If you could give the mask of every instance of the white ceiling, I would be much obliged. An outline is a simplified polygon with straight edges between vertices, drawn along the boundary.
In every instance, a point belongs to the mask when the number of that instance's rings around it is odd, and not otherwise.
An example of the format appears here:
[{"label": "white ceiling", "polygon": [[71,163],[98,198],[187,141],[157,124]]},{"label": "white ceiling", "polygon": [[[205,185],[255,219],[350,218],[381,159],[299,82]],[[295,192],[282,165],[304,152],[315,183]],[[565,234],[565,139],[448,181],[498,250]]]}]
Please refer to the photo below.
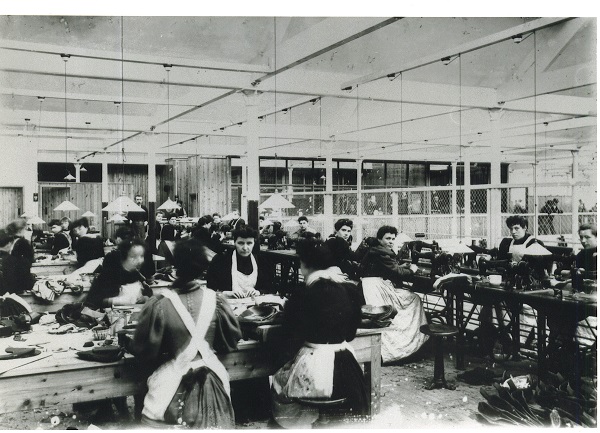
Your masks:
[{"label": "white ceiling", "polygon": [[[492,127],[489,110],[501,108],[499,139],[505,162],[525,161],[543,158],[566,159],[575,148],[595,157],[597,102],[596,98],[597,28],[596,18],[553,19],[545,18],[436,18],[200,17],[0,16],[0,141],[22,140],[27,146],[39,146],[40,160],[65,159],[65,65],[60,53],[72,55],[66,64],[67,128],[69,159],[99,162],[103,150],[118,152],[122,125],[125,150],[133,155],[155,150],[160,157],[193,154],[243,155],[248,117],[243,89],[261,90],[259,114],[267,116],[260,123],[261,155],[296,156],[324,156],[329,146],[335,158],[402,159],[452,161],[469,154],[475,160],[491,160]],[[509,37],[522,32],[524,40],[517,44]],[[385,76],[398,71],[405,71],[391,81]],[[445,66],[439,59],[450,55],[451,63]],[[162,64],[166,63],[175,65],[168,74]]]}]

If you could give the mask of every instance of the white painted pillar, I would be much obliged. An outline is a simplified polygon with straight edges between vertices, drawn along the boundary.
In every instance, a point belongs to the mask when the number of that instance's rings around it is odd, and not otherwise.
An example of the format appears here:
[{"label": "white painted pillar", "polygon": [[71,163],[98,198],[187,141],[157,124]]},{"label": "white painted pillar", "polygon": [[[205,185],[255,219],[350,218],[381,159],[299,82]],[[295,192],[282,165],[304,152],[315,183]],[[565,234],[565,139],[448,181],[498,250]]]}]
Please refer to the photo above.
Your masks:
[{"label": "white painted pillar", "polygon": [[80,183],[81,163],[76,163],[74,164],[75,168],[75,183]]},{"label": "white painted pillar", "polygon": [[104,161],[103,163],[102,161],[102,199],[103,207],[107,205],[109,201],[108,177],[108,162]]},{"label": "white painted pillar", "polygon": [[395,222],[395,226],[401,231],[400,227],[399,212],[398,197],[398,193],[393,191],[390,195],[392,204],[392,213],[393,219]]},{"label": "white painted pillar", "polygon": [[287,199],[291,202],[293,198],[293,167],[288,167],[288,183],[287,190],[288,196],[287,194]]},{"label": "white painted pillar", "polygon": [[242,174],[242,183],[241,204],[240,214],[243,219],[247,221],[248,215],[248,177],[247,156],[243,155],[240,159]]},{"label": "white painted pillar", "polygon": [[502,224],[501,213],[501,189],[499,188],[501,181],[501,171],[502,145],[500,121],[504,113],[502,109],[487,109],[490,116],[491,134],[491,153],[490,157],[491,167],[491,182],[490,197],[488,197],[489,206],[487,210],[489,223],[488,228],[488,245],[498,245],[501,239],[501,228]]},{"label": "white painted pillar", "polygon": [[457,162],[451,162],[451,183],[452,187],[451,196],[451,212],[452,216],[451,223],[451,232],[452,238],[458,238],[458,228],[457,205]]},{"label": "white painted pillar", "polygon": [[149,150],[148,153],[148,197],[146,198],[149,203],[154,202],[155,204],[157,200],[156,179],[156,154],[154,150]]},{"label": "white painted pillar", "polygon": [[465,220],[464,227],[464,231],[463,238],[470,238],[472,233],[471,210],[471,180],[470,163],[471,165],[470,157],[463,158],[464,168],[464,216]]},{"label": "white painted pillar", "polygon": [[362,241],[363,237],[363,208],[362,201],[363,203],[362,194],[362,165],[363,159],[356,160],[357,166],[357,221],[355,222],[356,230],[356,241]]},{"label": "white painted pillar", "polygon": [[323,233],[329,233],[333,232],[334,219],[333,204],[333,170],[332,147],[331,141],[326,143],[327,148],[326,159],[326,184],[324,200],[324,220]]},{"label": "white painted pillar", "polygon": [[[579,227],[579,198],[577,192],[577,186],[579,178],[579,170],[578,166],[579,162],[579,150],[571,150],[572,158],[572,171],[571,180],[572,212],[572,245],[576,245],[579,241],[578,229]],[[561,218],[558,215],[557,218]]]},{"label": "white painted pillar", "polygon": [[243,93],[245,97],[247,116],[247,150],[248,186],[247,193],[248,211],[247,223],[258,230],[258,207],[260,199],[259,151],[259,131],[260,125],[258,120],[260,99],[262,92],[254,90],[244,90]]}]

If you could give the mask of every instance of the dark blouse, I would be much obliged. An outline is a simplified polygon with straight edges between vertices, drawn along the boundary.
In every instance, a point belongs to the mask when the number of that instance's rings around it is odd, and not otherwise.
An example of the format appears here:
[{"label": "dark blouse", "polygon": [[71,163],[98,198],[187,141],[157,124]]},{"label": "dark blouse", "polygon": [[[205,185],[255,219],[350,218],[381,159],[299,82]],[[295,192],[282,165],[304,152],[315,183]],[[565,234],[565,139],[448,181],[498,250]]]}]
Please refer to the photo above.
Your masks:
[{"label": "dark blouse", "polygon": [[285,305],[283,326],[285,334],[297,339],[314,343],[323,343],[336,344],[354,339],[357,329],[361,322],[361,307],[362,303],[355,283],[336,283],[330,280],[319,279],[310,286],[293,294]]},{"label": "dark blouse", "polygon": [[22,259],[11,255],[4,251],[0,251],[0,295],[3,295],[7,293],[21,293],[26,290],[30,290],[36,281],[30,272],[30,266]]},{"label": "dark blouse", "polygon": [[60,250],[70,247],[70,240],[68,236],[64,233],[62,232],[58,232],[54,237],[52,241],[51,253],[52,255],[56,255],[58,254]]},{"label": "dark blouse", "polygon": [[82,266],[90,260],[99,258],[104,257],[104,246],[102,238],[98,237],[88,236],[83,236],[78,238],[73,248],[77,255],[77,261],[78,267]]},{"label": "dark blouse", "polygon": [[597,271],[597,247],[592,249],[584,249],[578,252],[576,256],[576,264],[577,268],[583,268],[586,272]]},{"label": "dark blouse", "polygon": [[34,252],[33,248],[31,244],[27,239],[21,238],[17,238],[13,246],[11,254],[16,257],[20,259],[24,260],[24,262],[30,266],[34,261]]},{"label": "dark blouse", "polygon": [[[224,253],[215,255],[210,264],[208,269],[206,278],[208,287],[217,291],[232,291],[231,269],[232,265],[232,251],[225,251]],[[259,256],[256,260],[258,268],[258,274],[255,289],[263,293],[272,293],[273,289],[272,272],[272,264],[264,258]],[[238,271],[249,276],[252,272],[252,263],[250,257],[242,257],[238,255],[237,258]]]},{"label": "dark blouse", "polygon": [[361,262],[361,273],[362,277],[378,277],[389,280],[397,287],[401,286],[403,281],[409,280],[413,273],[410,269],[399,263],[396,255],[392,250],[381,245],[370,248]]},{"label": "dark blouse", "polygon": [[[167,361],[174,358],[189,342],[191,337],[185,325],[170,300],[161,295],[151,298],[144,306],[140,314],[133,340],[129,348],[130,352],[143,362],[143,367],[151,372]],[[217,293],[217,305],[205,339],[217,353],[226,353],[237,348],[237,342],[242,336],[238,321],[226,301]],[[204,290],[199,290],[201,286],[192,280],[184,289],[176,289],[184,305],[196,321],[202,303]]]},{"label": "dark blouse", "polygon": [[[101,272],[93,282],[85,302],[83,302],[91,308],[101,308],[107,306],[106,299],[119,295],[121,286],[125,284],[129,284],[137,281],[144,282],[144,277],[137,271],[130,272],[125,270],[121,264],[120,253],[117,251],[111,251],[104,259]],[[152,290],[144,285],[143,296],[152,296]]]}]

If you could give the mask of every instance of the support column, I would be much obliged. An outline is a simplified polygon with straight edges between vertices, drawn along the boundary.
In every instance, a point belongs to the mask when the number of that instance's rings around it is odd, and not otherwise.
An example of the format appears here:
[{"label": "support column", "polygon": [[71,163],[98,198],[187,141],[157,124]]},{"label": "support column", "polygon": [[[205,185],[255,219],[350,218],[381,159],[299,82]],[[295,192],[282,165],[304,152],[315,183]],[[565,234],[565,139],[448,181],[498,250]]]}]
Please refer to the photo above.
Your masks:
[{"label": "support column", "polygon": [[[101,187],[102,193],[102,208],[106,207],[109,201],[108,180],[108,162],[102,162],[102,189]],[[102,230],[102,236],[107,237],[107,225],[106,227],[108,216],[108,211],[102,211],[101,217],[102,223],[101,222]]]},{"label": "support column", "polygon": [[259,127],[258,112],[261,92],[253,90],[244,90],[243,93],[245,97],[247,116],[247,149],[248,187],[247,192],[248,214],[247,223],[258,231],[258,209],[260,194],[259,155]]},{"label": "support column", "polygon": [[74,164],[75,168],[75,183],[80,183],[81,163],[76,163]]},{"label": "support column", "polygon": [[457,205],[457,162],[451,162],[451,183],[452,187],[451,194],[451,212],[452,216],[451,223],[451,234],[452,238],[458,238],[458,228]]},{"label": "support column", "polygon": [[241,198],[240,209],[239,209],[241,217],[246,221],[248,221],[248,177],[247,156],[245,155],[240,158],[242,174]]},{"label": "support column", "polygon": [[579,227],[579,198],[577,192],[577,186],[579,178],[579,170],[578,166],[579,162],[579,150],[571,150],[572,158],[572,167],[571,186],[572,208],[572,245],[576,245],[579,241],[578,231]]},{"label": "support column", "polygon": [[154,150],[150,150],[148,153],[148,198],[147,196],[148,204],[148,244],[152,252],[155,252],[156,248],[156,203],[157,199],[156,182],[156,154]]},{"label": "support column", "polygon": [[500,187],[501,181],[501,157],[502,159],[501,147],[502,141],[501,136],[500,121],[504,113],[502,109],[487,109],[490,116],[491,134],[491,153],[490,157],[491,167],[491,184],[488,213],[489,222],[488,241],[488,245],[498,245],[501,239],[501,228],[502,224],[501,213],[501,191]]},{"label": "support column", "polygon": [[392,192],[390,195],[392,207],[392,215],[395,222],[395,225],[397,229],[401,232],[403,231],[400,229],[399,212],[398,197],[398,192]]},{"label": "support column", "polygon": [[356,240],[362,241],[363,237],[363,221],[362,214],[363,216],[362,184],[362,164],[363,160],[360,159],[356,161],[357,163],[357,210],[356,233]]},{"label": "support column", "polygon": [[292,202],[293,198],[293,167],[288,167],[288,181],[287,192],[288,194],[286,198],[291,202]]},{"label": "support column", "polygon": [[334,219],[333,204],[333,170],[332,147],[332,143],[327,141],[326,166],[325,164],[326,172],[325,174],[326,178],[326,184],[324,200],[324,214],[323,235],[333,232]]},{"label": "support column", "polygon": [[464,215],[465,221],[463,238],[470,238],[472,233],[471,212],[471,180],[470,163],[471,165],[470,157],[463,158],[464,170]]}]

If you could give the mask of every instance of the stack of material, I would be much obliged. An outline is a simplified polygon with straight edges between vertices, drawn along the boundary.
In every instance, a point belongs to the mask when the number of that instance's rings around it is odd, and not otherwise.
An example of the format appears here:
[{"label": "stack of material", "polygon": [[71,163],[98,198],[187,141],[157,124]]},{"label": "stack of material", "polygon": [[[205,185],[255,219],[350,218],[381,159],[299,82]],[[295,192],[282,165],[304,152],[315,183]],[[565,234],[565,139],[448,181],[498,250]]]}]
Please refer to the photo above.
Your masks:
[{"label": "stack of material", "polygon": [[597,402],[596,397],[596,389],[593,382],[588,383],[584,380],[577,381],[578,387],[558,374],[550,373],[546,382],[539,380],[534,376],[526,376],[508,379],[502,384],[494,383],[492,387],[483,387],[479,390],[486,401],[478,403],[478,419],[486,424],[497,425],[511,425],[537,427],[556,426],[576,426],[595,427]]}]

